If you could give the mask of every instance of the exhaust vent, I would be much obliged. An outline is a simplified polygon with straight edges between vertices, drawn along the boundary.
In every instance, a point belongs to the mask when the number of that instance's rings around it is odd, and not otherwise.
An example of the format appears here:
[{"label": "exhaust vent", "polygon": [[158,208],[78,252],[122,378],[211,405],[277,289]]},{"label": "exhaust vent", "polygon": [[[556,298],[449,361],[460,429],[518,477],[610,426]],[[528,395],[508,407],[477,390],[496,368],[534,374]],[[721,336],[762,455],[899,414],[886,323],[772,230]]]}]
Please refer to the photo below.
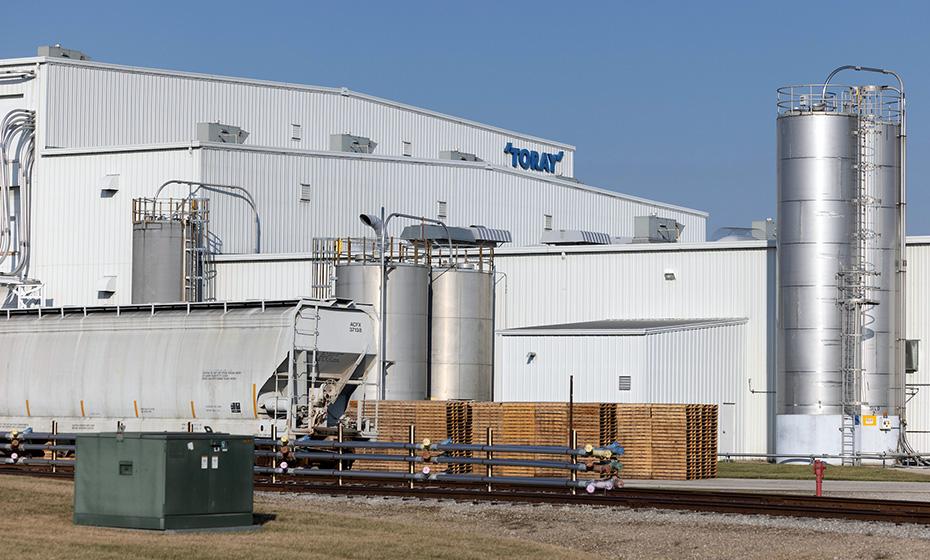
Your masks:
[{"label": "exhaust vent", "polygon": [[449,151],[440,151],[439,159],[444,160],[462,161],[479,162],[483,161],[474,154],[455,150]]},{"label": "exhaust vent", "polygon": [[611,237],[607,234],[603,233],[578,230],[557,230],[555,231],[544,231],[541,237],[541,243],[547,245],[607,245],[611,244]]},{"label": "exhaust vent", "polygon": [[377,143],[366,137],[356,136],[348,134],[334,134],[330,136],[330,150],[333,151],[370,154],[373,153],[377,145]]},{"label": "exhaust vent", "polygon": [[197,141],[202,142],[209,142],[233,144],[243,144],[249,135],[249,133],[239,127],[216,122],[211,123],[207,122],[197,123],[196,134]]}]

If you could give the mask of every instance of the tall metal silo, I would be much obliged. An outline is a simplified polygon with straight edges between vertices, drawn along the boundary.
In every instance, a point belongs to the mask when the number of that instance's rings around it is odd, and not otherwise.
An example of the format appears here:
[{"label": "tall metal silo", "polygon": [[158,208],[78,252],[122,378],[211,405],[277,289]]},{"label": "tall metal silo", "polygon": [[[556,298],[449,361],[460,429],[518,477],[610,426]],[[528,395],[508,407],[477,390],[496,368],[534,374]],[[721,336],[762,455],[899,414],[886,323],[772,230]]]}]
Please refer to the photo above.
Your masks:
[{"label": "tall metal silo", "polygon": [[[384,358],[387,363],[383,390],[384,400],[422,400],[428,398],[429,336],[429,294],[430,270],[428,266],[398,262],[388,262],[387,291],[387,331]],[[335,265],[335,296],[373,305],[374,310],[380,309],[380,267],[378,263],[365,262],[355,263]],[[379,398],[367,391],[366,398]],[[379,369],[378,364],[372,364],[375,372]]]},{"label": "tall metal silo", "polygon": [[472,265],[434,267],[432,271],[431,322],[431,371],[430,398],[436,400],[457,399],[483,401],[490,400],[493,367],[494,307],[494,276],[490,270],[481,270]]},{"label": "tall metal silo", "polygon": [[777,130],[778,219],[777,288],[778,304],[776,454],[836,454],[851,462],[858,453],[896,452],[903,406],[903,365],[897,361],[900,244],[901,141],[902,95],[899,88],[880,86],[849,87],[816,85],[779,88]]}]

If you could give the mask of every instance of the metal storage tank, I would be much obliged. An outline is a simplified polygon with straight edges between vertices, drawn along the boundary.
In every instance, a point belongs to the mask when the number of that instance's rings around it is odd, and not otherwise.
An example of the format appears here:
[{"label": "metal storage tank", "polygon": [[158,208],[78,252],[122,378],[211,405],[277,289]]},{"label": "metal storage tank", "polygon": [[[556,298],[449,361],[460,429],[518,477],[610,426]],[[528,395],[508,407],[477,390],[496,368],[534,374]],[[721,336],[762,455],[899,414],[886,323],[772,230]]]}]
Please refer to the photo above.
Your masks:
[{"label": "metal storage tank", "polygon": [[184,243],[185,235],[184,226],[179,220],[136,221],[133,225],[132,258],[132,304],[180,302],[184,300]]},{"label": "metal storage tank", "polygon": [[453,267],[436,267],[432,269],[430,398],[436,400],[460,399],[481,401],[490,400],[492,395],[494,316],[494,277],[493,272],[460,266]]},{"label": "metal storage tank", "polygon": [[[387,337],[384,355],[387,365],[383,392],[385,400],[423,400],[428,397],[429,353],[429,293],[430,269],[424,265],[390,262],[388,266],[387,290]],[[374,309],[380,309],[380,266],[376,263],[351,263],[335,265],[335,296],[373,305]],[[378,397],[366,390],[366,398]],[[373,363],[372,367],[379,368],[378,363]]]},{"label": "metal storage tank", "polygon": [[895,451],[892,435],[871,433],[858,417],[886,415],[896,424],[903,398],[903,384],[897,381],[895,353],[896,277],[900,175],[899,128],[895,111],[896,93],[880,87],[816,86],[790,86],[779,90],[777,129],[778,236],[777,265],[778,328],[777,332],[776,453],[850,454],[854,449],[863,452]]}]

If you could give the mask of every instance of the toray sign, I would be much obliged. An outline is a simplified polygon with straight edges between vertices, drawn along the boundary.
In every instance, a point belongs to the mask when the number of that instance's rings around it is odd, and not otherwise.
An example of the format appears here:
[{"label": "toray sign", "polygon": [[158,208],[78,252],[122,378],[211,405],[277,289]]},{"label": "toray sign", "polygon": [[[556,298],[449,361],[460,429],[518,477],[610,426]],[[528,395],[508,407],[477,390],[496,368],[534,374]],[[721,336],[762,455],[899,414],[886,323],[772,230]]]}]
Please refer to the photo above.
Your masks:
[{"label": "toray sign", "polygon": [[514,147],[511,142],[508,142],[504,149],[504,154],[510,154],[512,158],[512,165],[515,169],[518,165],[525,170],[532,169],[536,171],[541,171],[554,174],[556,169],[556,164],[562,160],[564,152],[560,150],[557,154],[549,153],[542,153]]}]

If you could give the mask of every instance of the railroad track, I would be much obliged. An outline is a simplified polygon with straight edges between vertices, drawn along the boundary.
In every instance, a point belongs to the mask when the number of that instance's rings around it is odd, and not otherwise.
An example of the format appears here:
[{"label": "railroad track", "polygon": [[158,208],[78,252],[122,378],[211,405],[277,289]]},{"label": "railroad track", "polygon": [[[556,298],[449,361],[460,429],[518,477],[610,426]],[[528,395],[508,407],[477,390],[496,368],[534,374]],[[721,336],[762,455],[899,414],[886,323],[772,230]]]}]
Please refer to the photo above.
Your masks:
[{"label": "railroad track", "polygon": [[[930,503],[925,502],[737,492],[686,491],[665,489],[625,488],[608,492],[571,494],[567,491],[543,490],[498,486],[489,492],[485,485],[474,484],[436,485],[419,483],[412,488],[408,484],[390,483],[358,483],[338,485],[336,480],[307,482],[290,476],[277,476],[274,482],[268,476],[256,476],[255,489],[260,491],[286,493],[307,493],[335,496],[372,496],[465,502],[553,504],[558,505],[580,505],[609,508],[658,509],[721,513],[836,519],[930,525]],[[54,473],[36,468],[0,467],[0,474],[66,479],[71,478],[74,473],[61,471]]]}]

